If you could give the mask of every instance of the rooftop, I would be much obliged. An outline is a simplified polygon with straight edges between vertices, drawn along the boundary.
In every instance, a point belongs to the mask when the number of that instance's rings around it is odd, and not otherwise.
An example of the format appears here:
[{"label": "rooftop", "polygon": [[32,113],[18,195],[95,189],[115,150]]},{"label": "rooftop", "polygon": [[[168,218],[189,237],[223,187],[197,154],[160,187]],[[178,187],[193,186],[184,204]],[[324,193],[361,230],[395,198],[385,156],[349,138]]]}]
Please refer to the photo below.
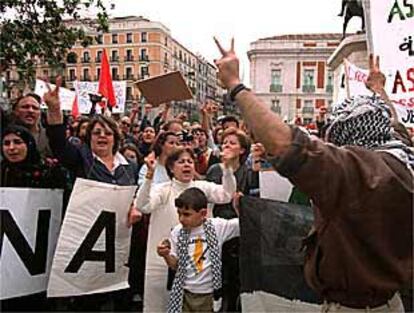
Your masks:
[{"label": "rooftop", "polygon": [[320,33],[318,34],[294,34],[282,35],[264,38],[258,39],[261,40],[289,40],[293,41],[306,40],[341,40],[342,38],[342,34],[336,33]]}]

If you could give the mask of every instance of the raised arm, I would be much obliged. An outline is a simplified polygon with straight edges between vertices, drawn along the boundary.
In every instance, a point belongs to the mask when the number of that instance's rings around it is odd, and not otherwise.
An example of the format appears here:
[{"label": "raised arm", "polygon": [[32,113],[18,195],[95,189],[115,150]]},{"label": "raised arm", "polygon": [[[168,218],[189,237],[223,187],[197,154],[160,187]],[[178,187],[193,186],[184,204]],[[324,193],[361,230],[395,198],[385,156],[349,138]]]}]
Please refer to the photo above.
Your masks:
[{"label": "raised arm", "polygon": [[[254,134],[255,138],[265,146],[267,152],[272,155],[277,156],[281,155],[287,151],[291,144],[292,138],[292,133],[290,127],[284,123],[280,116],[271,111],[269,107],[250,91],[245,89],[235,94],[235,99],[240,107],[243,117],[247,124]],[[216,38],[215,41],[222,55],[221,59],[214,61],[219,70],[218,75],[221,82],[227,88],[231,95],[235,87],[240,86],[239,69],[239,60],[234,51],[234,39],[232,40],[231,47],[229,51],[224,50]]]},{"label": "raised arm", "polygon": [[391,118],[392,126],[397,126],[398,122],[398,116],[396,112],[395,108],[393,104],[385,90],[386,76],[380,71],[380,58],[378,55],[374,63],[374,55],[370,53],[369,60],[369,75],[366,83],[366,87],[373,92],[379,95],[384,102],[388,105],[391,111],[392,116]]},{"label": "raised arm", "polygon": [[155,169],[155,157],[153,153],[151,153],[145,158],[145,162],[147,167],[147,172],[144,181],[138,192],[135,206],[138,207],[140,211],[146,214],[149,214],[158,209],[159,209],[162,203],[162,197],[161,188],[158,186],[154,188],[152,186],[153,177]]}]

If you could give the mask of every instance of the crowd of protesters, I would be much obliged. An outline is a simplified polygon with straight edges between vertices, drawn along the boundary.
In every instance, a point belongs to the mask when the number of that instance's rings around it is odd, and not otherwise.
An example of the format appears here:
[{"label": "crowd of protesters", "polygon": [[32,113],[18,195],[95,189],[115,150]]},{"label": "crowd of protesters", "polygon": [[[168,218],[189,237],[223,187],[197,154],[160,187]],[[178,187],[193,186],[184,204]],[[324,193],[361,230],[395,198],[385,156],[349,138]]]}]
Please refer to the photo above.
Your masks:
[{"label": "crowd of protesters", "polygon": [[[374,60],[370,59],[370,76],[367,86],[378,95],[363,99],[357,97],[336,108],[330,115],[323,108],[313,125],[300,125],[300,119],[288,126],[249,90],[240,84],[237,57],[232,49],[226,51],[219,45],[223,57],[216,62],[221,80],[241,109],[242,117],[227,116],[217,119],[217,103],[210,99],[201,108],[199,122],[188,121],[184,113],[173,117],[168,103],[152,121],[148,117],[152,107],[147,104],[141,118],[135,105],[129,115],[109,117],[103,113],[69,118],[62,114],[58,93],[60,82],[42,98],[49,109],[42,113],[40,96],[30,93],[15,100],[10,115],[2,111],[2,142],[1,187],[64,188],[67,202],[76,177],[117,185],[138,186],[137,196],[129,210],[128,220],[132,228],[129,283],[131,289],[67,299],[47,300],[44,293],[2,301],[2,310],[72,310],[76,311],[95,310],[134,311],[142,309],[147,312],[173,311],[177,303],[187,311],[212,308],[219,276],[222,281],[222,310],[226,312],[240,311],[239,250],[237,215],[237,201],[241,195],[259,196],[259,171],[270,166],[290,180],[301,195],[314,206],[315,225],[307,245],[306,276],[308,283],[327,303],[325,309],[335,304],[353,308],[375,308],[388,303],[391,310],[399,311],[400,299],[397,293],[411,288],[412,266],[413,171],[414,167],[413,136],[397,119],[394,111],[384,95],[384,78]],[[193,236],[192,229],[205,233],[210,251],[210,270],[205,277],[207,286],[199,286],[202,280],[189,276],[182,268],[181,240]],[[204,294],[211,294],[204,304],[194,305],[198,289]],[[217,253],[222,255],[222,275],[217,273]],[[171,278],[171,269],[178,270],[173,284]],[[221,243],[216,247],[210,246],[212,242]],[[171,232],[172,244],[167,240]],[[368,245],[369,254],[362,244]],[[181,229],[191,230],[189,235]],[[206,219],[211,215],[218,219]]]}]

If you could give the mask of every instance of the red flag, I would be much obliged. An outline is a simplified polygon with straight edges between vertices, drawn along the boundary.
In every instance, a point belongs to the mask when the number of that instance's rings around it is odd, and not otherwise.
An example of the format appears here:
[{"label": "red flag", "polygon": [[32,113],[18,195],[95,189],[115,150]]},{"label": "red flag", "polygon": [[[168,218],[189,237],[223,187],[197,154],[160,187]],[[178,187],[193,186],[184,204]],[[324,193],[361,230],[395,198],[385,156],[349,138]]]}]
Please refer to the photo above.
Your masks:
[{"label": "red flag", "polygon": [[76,95],[72,105],[72,115],[75,120],[79,115],[80,115],[78,103],[78,99],[77,95]]},{"label": "red flag", "polygon": [[99,81],[98,93],[99,93],[103,96],[108,100],[108,104],[110,107],[114,107],[116,105],[116,101],[112,80],[109,64],[105,48],[103,50],[101,69],[101,73]]}]

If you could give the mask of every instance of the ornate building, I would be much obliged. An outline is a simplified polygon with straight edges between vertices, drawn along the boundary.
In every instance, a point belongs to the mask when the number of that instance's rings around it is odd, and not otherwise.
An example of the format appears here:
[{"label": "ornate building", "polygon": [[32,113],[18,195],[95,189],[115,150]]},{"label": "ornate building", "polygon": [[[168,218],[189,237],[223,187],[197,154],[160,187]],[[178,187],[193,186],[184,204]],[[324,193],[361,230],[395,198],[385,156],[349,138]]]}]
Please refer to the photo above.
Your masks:
[{"label": "ornate building", "polygon": [[331,106],[333,89],[333,74],[327,65],[327,61],[341,41],[341,34],[300,34],[296,35],[284,35],[260,39],[252,43],[248,52],[250,63],[250,80],[252,88],[262,100],[270,106],[272,110],[278,113],[287,121],[292,121],[299,117],[303,123],[308,123],[314,120],[320,106]]}]

